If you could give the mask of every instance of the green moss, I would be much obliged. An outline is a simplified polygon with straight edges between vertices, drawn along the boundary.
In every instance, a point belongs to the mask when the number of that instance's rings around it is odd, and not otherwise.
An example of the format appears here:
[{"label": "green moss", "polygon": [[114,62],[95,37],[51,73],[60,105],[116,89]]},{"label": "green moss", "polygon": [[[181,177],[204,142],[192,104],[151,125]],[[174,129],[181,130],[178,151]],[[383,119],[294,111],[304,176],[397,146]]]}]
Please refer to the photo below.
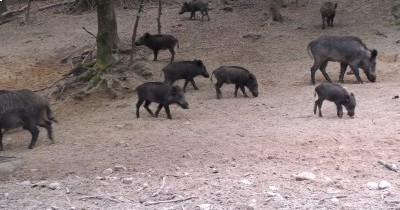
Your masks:
[{"label": "green moss", "polygon": [[101,81],[101,76],[99,72],[97,75],[96,73],[96,75],[92,77],[90,81],[95,85],[99,82]]}]

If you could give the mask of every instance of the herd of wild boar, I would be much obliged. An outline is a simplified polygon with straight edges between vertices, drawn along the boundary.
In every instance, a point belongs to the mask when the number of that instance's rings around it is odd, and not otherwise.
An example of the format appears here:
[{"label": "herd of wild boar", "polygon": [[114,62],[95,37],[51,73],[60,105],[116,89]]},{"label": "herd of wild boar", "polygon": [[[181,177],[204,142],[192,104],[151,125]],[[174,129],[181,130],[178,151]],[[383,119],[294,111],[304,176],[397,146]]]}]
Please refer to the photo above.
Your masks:
[{"label": "herd of wild boar", "polygon": [[[171,54],[171,62],[162,69],[164,76],[164,82],[146,82],[136,88],[138,99],[136,106],[136,117],[140,118],[139,109],[143,103],[146,110],[152,117],[158,117],[160,110],[164,108],[168,118],[172,119],[169,104],[177,104],[186,110],[190,107],[184,96],[189,82],[195,90],[199,90],[193,78],[200,75],[211,80],[216,79],[215,86],[216,98],[220,99],[222,95],[220,88],[224,83],[235,85],[234,97],[240,89],[246,98],[245,86],[247,87],[254,97],[258,97],[258,83],[255,75],[245,68],[238,66],[222,66],[213,71],[210,76],[203,61],[199,60],[174,62],[175,53],[174,48],[179,46],[178,40],[171,35],[153,35],[146,33],[136,41],[135,45],[144,45],[154,51],[154,61],[156,61],[158,52],[163,49],[168,49]],[[337,107],[337,116],[342,119],[343,113],[343,106],[347,109],[348,115],[354,117],[356,102],[354,94],[349,92],[338,84],[332,84],[332,81],[326,71],[328,61],[340,62],[340,71],[339,82],[343,83],[345,72],[349,65],[359,84],[364,82],[360,79],[359,68],[363,70],[370,82],[376,82],[376,74],[375,70],[377,53],[375,49],[369,50],[360,38],[350,36],[323,36],[311,41],[308,45],[307,50],[314,60],[311,70],[311,84],[315,85],[315,73],[319,69],[328,82],[315,87],[315,94],[319,96],[314,105],[314,115],[319,108],[319,116],[322,117],[321,108],[324,99],[335,103]],[[29,90],[20,90],[14,91],[0,90],[0,150],[3,150],[2,136],[7,130],[20,127],[31,132],[32,138],[28,148],[32,150],[38,137],[39,131],[37,126],[43,127],[47,129],[49,139],[53,142],[52,122],[56,122],[48,103],[44,98]],[[206,15],[209,21],[208,4],[200,0],[194,0],[184,3],[179,14],[187,12],[191,13],[190,19],[195,19],[195,12],[200,10],[202,18]],[[322,28],[325,29],[325,22],[332,27],[337,5],[327,1],[320,8],[322,19]],[[185,80],[183,89],[173,83],[180,79]],[[158,103],[158,107],[155,113],[148,106],[153,102]]]}]

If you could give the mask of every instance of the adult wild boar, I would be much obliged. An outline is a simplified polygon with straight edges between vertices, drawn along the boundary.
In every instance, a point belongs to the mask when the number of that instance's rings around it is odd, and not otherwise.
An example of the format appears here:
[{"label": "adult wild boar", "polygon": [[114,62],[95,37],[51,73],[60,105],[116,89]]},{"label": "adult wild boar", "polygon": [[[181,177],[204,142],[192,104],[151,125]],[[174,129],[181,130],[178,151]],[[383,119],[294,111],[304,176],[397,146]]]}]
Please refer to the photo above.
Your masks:
[{"label": "adult wild boar", "polygon": [[165,78],[164,83],[172,85],[175,81],[181,79],[185,79],[185,82],[183,88],[183,92],[186,92],[186,87],[190,81],[194,88],[196,90],[200,89],[196,86],[194,79],[195,76],[201,75],[205,77],[205,78],[209,78],[209,75],[207,71],[205,66],[201,60],[195,60],[193,61],[186,61],[174,62],[169,64],[165,67],[163,69],[164,76]]},{"label": "adult wild boar", "polygon": [[325,20],[327,24],[327,26],[333,27],[333,21],[335,16],[335,12],[337,7],[337,3],[333,4],[332,2],[326,2],[321,6],[320,10],[322,18],[322,28],[325,29]]},{"label": "adult wild boar", "polygon": [[311,69],[311,83],[315,85],[315,74],[318,69],[319,68],[327,81],[332,82],[326,71],[328,61],[340,62],[341,70],[339,80],[342,83],[347,66],[350,66],[358,81],[358,83],[363,83],[359,74],[359,68],[363,69],[369,81],[374,82],[376,81],[376,58],[378,53],[376,49],[369,50],[363,42],[359,38],[351,36],[323,36],[312,41],[308,45],[308,49],[314,59],[314,63]]},{"label": "adult wild boar", "polygon": [[248,97],[246,93],[245,92],[245,86],[249,89],[254,97],[258,97],[258,85],[257,80],[254,74],[251,73],[246,69],[242,67],[234,66],[222,66],[212,72],[211,79],[212,81],[212,76],[214,75],[217,80],[215,87],[217,96],[217,100],[221,98],[221,89],[220,91],[221,86],[225,83],[230,84],[235,84],[235,90],[234,95],[236,98],[237,94],[239,87],[243,93],[244,97]]},{"label": "adult wild boar", "polygon": [[136,46],[144,45],[153,50],[154,56],[154,61],[158,60],[157,59],[158,54],[159,50],[164,49],[168,49],[170,52],[172,56],[171,58],[171,62],[175,61],[174,60],[175,51],[174,50],[176,44],[179,49],[179,44],[177,39],[171,35],[152,35],[149,33],[145,33],[143,36],[138,39],[135,43]]},{"label": "adult wild boar", "polygon": [[[183,92],[179,86],[174,86],[160,82],[146,82],[136,88],[138,96],[138,101],[136,105],[136,117],[139,118],[139,109],[143,102],[145,102],[144,106],[146,110],[150,113],[150,115],[154,117],[158,117],[158,115],[162,107],[164,107],[168,118],[172,119],[170,112],[169,105],[175,103],[179,105],[184,109],[188,109],[188,104],[185,99]],[[160,104],[159,105],[155,113],[155,114],[148,108],[152,101]]]},{"label": "adult wild boar", "polygon": [[353,93],[349,93],[348,91],[338,84],[326,83],[320,85],[315,88],[315,95],[318,94],[318,100],[315,101],[314,112],[314,114],[316,114],[316,110],[318,105],[319,113],[319,117],[322,117],[321,108],[322,104],[324,100],[328,100],[335,103],[337,108],[337,116],[342,119],[343,114],[343,110],[342,106],[344,106],[347,110],[349,116],[352,117],[355,115],[355,111],[356,103],[355,97]]},{"label": "adult wild boar", "polygon": [[208,19],[209,22],[210,20],[208,13],[208,3],[206,3],[201,0],[194,0],[191,2],[184,2],[184,3],[179,13],[179,15],[180,15],[186,12],[191,12],[190,21],[193,17],[195,20],[195,13],[196,11],[200,11],[202,16],[201,18],[202,22],[205,15],[206,15]]},{"label": "adult wild boar", "polygon": [[32,150],[36,142],[39,134],[39,130],[37,127],[38,125],[47,129],[48,138],[53,142],[52,125],[52,121],[57,122],[52,115],[51,110],[47,101],[42,97],[29,90],[20,90],[14,91],[0,90],[0,150],[4,149],[3,148],[2,139],[2,130],[5,129],[6,130],[15,128],[22,127],[30,132],[32,136],[31,141],[28,148]]}]

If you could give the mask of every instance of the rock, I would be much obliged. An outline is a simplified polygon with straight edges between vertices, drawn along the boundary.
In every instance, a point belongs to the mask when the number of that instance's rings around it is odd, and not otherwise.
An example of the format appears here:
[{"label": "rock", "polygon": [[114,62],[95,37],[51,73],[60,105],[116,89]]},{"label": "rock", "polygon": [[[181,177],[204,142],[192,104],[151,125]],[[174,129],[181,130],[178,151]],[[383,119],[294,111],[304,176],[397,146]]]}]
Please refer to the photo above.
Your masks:
[{"label": "rock", "polygon": [[8,198],[10,194],[8,193],[4,193],[4,197]]},{"label": "rock", "polygon": [[115,171],[118,171],[127,170],[127,168],[121,165],[115,165],[114,168]]},{"label": "rock", "polygon": [[378,186],[380,190],[381,189],[382,191],[382,189],[386,189],[390,187],[391,185],[388,181],[384,180],[380,182]]},{"label": "rock", "polygon": [[212,210],[213,209],[213,205],[211,204],[199,204],[201,205],[197,205],[195,209],[198,210]]},{"label": "rock", "polygon": [[105,178],[100,176],[96,176],[96,179],[99,180],[105,180]]},{"label": "rock", "polygon": [[[392,99],[399,99],[399,95],[395,95]],[[395,164],[393,164],[394,168],[397,168],[397,165]]]},{"label": "rock", "polygon": [[296,181],[313,180],[316,179],[316,175],[310,172],[303,172],[301,173],[296,175],[295,178]]},{"label": "rock", "polygon": [[32,183],[28,180],[22,182],[19,184],[24,185],[31,185]]},{"label": "rock", "polygon": [[109,175],[113,173],[113,169],[112,168],[109,168],[105,169],[102,173],[105,175]]},{"label": "rock", "polygon": [[339,203],[339,199],[335,197],[330,200],[334,203]]},{"label": "rock", "polygon": [[246,179],[242,179],[241,181],[240,179],[240,182],[247,185],[251,185],[253,183],[251,182],[250,181]]},{"label": "rock", "polygon": [[128,177],[130,178],[123,178],[122,181],[123,184],[132,184],[134,180],[134,178],[132,177]]},{"label": "rock", "polygon": [[47,181],[40,181],[32,185],[32,187],[38,187],[36,186],[41,187],[46,187],[48,183]]},{"label": "rock", "polygon": [[53,190],[56,190],[57,188],[57,190],[60,189],[61,189],[61,184],[57,182],[54,182],[50,184],[49,185],[48,187]]},{"label": "rock", "polygon": [[56,210],[60,209],[60,208],[56,206],[52,206],[51,209],[52,210]]},{"label": "rock", "polygon": [[118,180],[118,177],[112,176],[105,176],[105,179],[110,181],[114,181]]},{"label": "rock", "polygon": [[368,182],[366,185],[368,189],[372,190],[376,190],[379,189],[379,186],[377,182]]},{"label": "rock", "polygon": [[216,168],[212,168],[212,173],[218,173],[218,170]]},{"label": "rock", "polygon": [[273,186],[269,186],[269,189],[273,191],[277,191],[277,187]]}]

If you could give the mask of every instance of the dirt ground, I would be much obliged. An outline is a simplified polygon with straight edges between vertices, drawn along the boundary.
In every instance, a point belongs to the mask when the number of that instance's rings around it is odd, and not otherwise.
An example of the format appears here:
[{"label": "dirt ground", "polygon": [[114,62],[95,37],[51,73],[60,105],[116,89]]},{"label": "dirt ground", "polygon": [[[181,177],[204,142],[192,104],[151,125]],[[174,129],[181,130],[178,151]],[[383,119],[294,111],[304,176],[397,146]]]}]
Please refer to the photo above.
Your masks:
[{"label": "dirt ground", "polygon": [[[52,108],[60,123],[54,125],[56,143],[51,145],[42,129],[35,149],[27,150],[30,134],[20,129],[4,134],[5,149],[0,155],[18,157],[10,162],[0,162],[0,209],[400,209],[400,174],[383,167],[378,160],[400,165],[400,99],[392,99],[400,90],[400,63],[396,56],[400,51],[400,28],[391,24],[389,16],[390,0],[337,0],[338,6],[334,27],[322,30],[319,9],[320,1],[300,0],[299,8],[292,4],[282,10],[284,22],[263,25],[266,8],[262,1],[233,1],[233,12],[220,11],[216,8],[209,12],[211,21],[188,21],[189,14],[178,16],[180,5],[173,3],[163,10],[163,33],[175,35],[181,47],[177,50],[176,60],[202,59],[210,73],[221,65],[236,65],[246,67],[258,77],[260,97],[255,98],[233,97],[234,85],[223,85],[223,99],[216,100],[214,86],[209,79],[199,77],[195,79],[200,89],[196,92],[190,84],[186,96],[190,109],[184,110],[177,106],[171,106],[173,120],[168,120],[163,110],[158,118],[151,118],[142,107],[140,119],[134,118],[136,93],[128,93],[125,99],[113,100],[101,90],[80,102],[69,97],[56,101],[52,98]],[[56,13],[57,8],[39,12],[35,9],[50,2],[33,1],[32,23],[25,24],[19,19],[0,26],[0,89],[39,89],[52,83],[70,70],[68,65],[59,64],[60,60],[72,53],[92,48],[95,40],[83,30],[82,25],[94,33],[97,26],[95,12],[72,15]],[[363,84],[357,84],[354,75],[346,75],[344,86],[357,97],[356,118],[337,118],[334,103],[325,102],[322,109],[324,117],[320,118],[313,113],[315,87],[309,84],[312,61],[306,50],[307,43],[322,35],[351,35],[361,37],[368,47],[378,49],[377,83],[369,83],[362,72]],[[152,61],[152,52],[144,47],[141,51],[147,58],[146,64],[154,76],[147,80],[132,73],[128,78],[129,86],[134,87],[146,81],[159,81],[161,68],[169,63],[170,53],[162,50],[156,63]],[[118,9],[117,14],[119,34],[122,42],[129,43],[132,31],[135,11]],[[156,5],[150,4],[141,19],[139,34],[156,32]],[[329,63],[328,73],[335,82],[339,80],[339,63]],[[302,172],[311,172],[317,176],[314,180],[296,181],[294,176]],[[368,189],[367,183],[384,181],[391,183],[387,189]],[[317,72],[317,84],[325,82],[320,72]],[[247,34],[260,35],[260,39],[244,38]],[[59,184],[58,189],[50,190],[50,184],[55,182]],[[104,172],[108,168],[115,169],[110,173]]]}]

